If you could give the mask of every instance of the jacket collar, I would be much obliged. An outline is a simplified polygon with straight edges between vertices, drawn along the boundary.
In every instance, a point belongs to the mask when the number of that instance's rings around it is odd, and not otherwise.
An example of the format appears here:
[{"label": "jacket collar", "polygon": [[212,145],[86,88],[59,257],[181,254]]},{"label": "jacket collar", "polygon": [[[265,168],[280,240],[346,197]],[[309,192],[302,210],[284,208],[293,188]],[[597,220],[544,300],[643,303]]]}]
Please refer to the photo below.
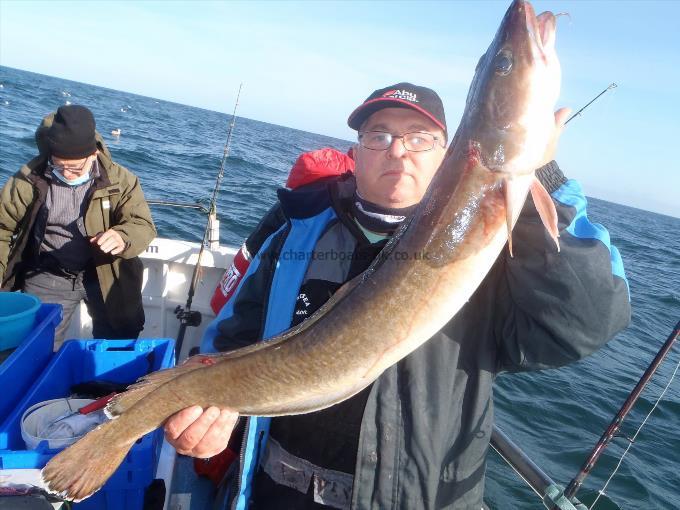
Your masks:
[{"label": "jacket collar", "polygon": [[351,199],[355,186],[353,176],[345,174],[341,176],[325,179],[291,190],[283,188],[276,191],[283,212],[288,219],[301,219],[313,217],[335,204],[335,195],[348,195]]}]

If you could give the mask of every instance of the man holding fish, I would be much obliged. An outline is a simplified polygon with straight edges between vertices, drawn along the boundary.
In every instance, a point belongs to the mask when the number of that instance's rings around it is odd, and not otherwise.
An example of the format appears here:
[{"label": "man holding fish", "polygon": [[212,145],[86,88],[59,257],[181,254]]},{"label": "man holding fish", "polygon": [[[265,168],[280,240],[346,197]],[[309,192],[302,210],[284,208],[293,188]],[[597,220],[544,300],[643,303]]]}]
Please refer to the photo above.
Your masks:
[{"label": "man holding fish", "polygon": [[[629,311],[627,290],[617,250],[603,241],[605,231],[585,218],[585,199],[575,181],[568,181],[552,158],[568,110],[555,113],[555,124],[536,175],[543,188],[553,197],[559,223],[561,252],[543,230],[539,212],[528,202],[514,229],[514,257],[505,249],[468,303],[431,340],[387,370],[373,384],[342,403],[315,413],[275,418],[256,435],[252,422],[246,430],[242,464],[232,483],[242,490],[236,497],[238,507],[277,508],[481,508],[485,459],[493,421],[491,391],[494,375],[502,371],[521,371],[562,365],[589,355],[628,323]],[[367,268],[388,238],[419,203],[445,155],[447,135],[443,106],[435,91],[403,82],[374,92],[351,114],[348,124],[359,132],[355,175],[315,189],[279,194],[292,225],[275,232],[259,258],[270,265],[248,274],[231,307],[212,326],[204,345],[222,350],[236,349],[259,339],[263,322],[278,311],[266,309],[281,302],[270,296],[276,272],[288,270],[288,265],[272,246],[282,247],[287,236],[296,235],[294,221],[330,206],[337,216],[324,225],[325,230],[313,246],[312,258],[294,262],[306,265],[300,291],[286,296],[295,302],[291,326],[312,315],[339,286]],[[181,453],[203,458],[225,449],[237,415],[225,409],[191,407],[168,420],[165,434]],[[257,452],[253,439],[269,437]],[[545,199],[541,192],[533,196],[535,203]],[[272,269],[272,257],[283,267]]]},{"label": "man holding fish", "polygon": [[479,509],[482,505],[485,463],[493,422],[492,384],[498,373],[560,366],[588,356],[627,324],[630,314],[627,287],[620,256],[603,227],[591,224],[585,214],[585,199],[577,182],[566,179],[552,157],[567,112],[553,113],[559,90],[559,65],[554,49],[554,17],[550,12],[535,16],[529,3],[518,0],[511,5],[492,44],[477,67],[462,121],[447,151],[448,129],[439,95],[427,88],[404,82],[374,91],[350,116],[347,123],[358,132],[355,177],[346,176],[279,193],[279,203],[288,220],[263,242],[235,293],[205,334],[202,351],[224,351],[151,376],[109,403],[106,411],[115,418],[54,458],[42,472],[50,489],[77,500],[88,496],[105,482],[137,437],[164,423],[167,437],[180,453],[200,457],[213,456],[226,447],[239,415],[247,416],[240,457],[229,483],[230,508],[386,508]]}]

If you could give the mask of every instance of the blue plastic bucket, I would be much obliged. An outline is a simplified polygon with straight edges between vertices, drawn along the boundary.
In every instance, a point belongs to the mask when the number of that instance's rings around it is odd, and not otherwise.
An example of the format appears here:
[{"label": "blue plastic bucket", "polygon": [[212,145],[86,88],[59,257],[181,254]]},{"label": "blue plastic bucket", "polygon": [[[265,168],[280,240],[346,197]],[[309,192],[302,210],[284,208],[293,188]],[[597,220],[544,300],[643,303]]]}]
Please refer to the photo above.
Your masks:
[{"label": "blue plastic bucket", "polygon": [[34,295],[16,292],[0,292],[0,351],[13,348],[19,345],[32,329],[35,323],[36,315],[41,303],[39,299]]}]

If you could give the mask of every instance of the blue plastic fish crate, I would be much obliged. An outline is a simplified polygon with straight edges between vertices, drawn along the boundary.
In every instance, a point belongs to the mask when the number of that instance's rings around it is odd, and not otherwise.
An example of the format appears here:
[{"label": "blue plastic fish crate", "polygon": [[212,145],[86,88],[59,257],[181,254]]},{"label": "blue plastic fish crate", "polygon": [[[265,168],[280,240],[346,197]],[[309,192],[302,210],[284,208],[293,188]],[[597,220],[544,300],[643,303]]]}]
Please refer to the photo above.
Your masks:
[{"label": "blue plastic fish crate", "polygon": [[[36,382],[10,415],[0,426],[0,469],[31,469],[42,468],[59,450],[49,450],[46,441],[39,444],[37,450],[27,450],[21,435],[20,424],[21,416],[26,409],[37,402],[69,396],[71,385],[95,379],[118,383],[130,383],[149,372],[174,366],[174,341],[170,339],[146,339],[142,340],[78,340],[65,342]],[[99,492],[72,507],[78,510],[141,510],[143,506],[144,492],[153,479],[163,438],[162,428],[140,438],[127,455],[122,464]]]},{"label": "blue plastic fish crate", "polygon": [[61,306],[54,304],[42,304],[36,315],[36,323],[31,331],[6,360],[0,364],[0,387],[2,391],[2,398],[0,398],[0,424],[5,420],[30,387],[36,380],[49,361],[53,354],[55,329],[61,321],[62,315]]}]

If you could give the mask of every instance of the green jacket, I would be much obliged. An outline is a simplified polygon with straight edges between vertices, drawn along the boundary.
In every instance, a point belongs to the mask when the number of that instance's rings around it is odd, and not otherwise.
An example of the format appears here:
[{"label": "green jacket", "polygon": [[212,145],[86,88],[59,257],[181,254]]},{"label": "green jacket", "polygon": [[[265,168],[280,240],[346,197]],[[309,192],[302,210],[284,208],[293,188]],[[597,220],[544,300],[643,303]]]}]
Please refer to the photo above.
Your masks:
[{"label": "green jacket", "polygon": [[[112,161],[111,156],[101,136],[97,132],[98,158],[100,173],[86,198],[88,204],[84,220],[87,235],[92,236],[111,228],[117,231],[126,243],[125,250],[116,256],[105,254],[93,246],[92,253],[103,298],[107,306],[108,318],[111,324],[136,323],[142,328],[144,321],[141,294],[143,266],[137,255],[144,251],[157,233],[138,178],[128,170]],[[35,259],[44,233],[44,221],[41,228],[41,217],[46,217],[45,203],[49,182],[44,175],[48,158],[45,142],[46,131],[54,119],[52,114],[44,118],[36,133],[36,141],[40,154],[25,165],[7,181],[0,193],[0,280],[4,289],[20,289],[23,270],[27,263]]]}]

